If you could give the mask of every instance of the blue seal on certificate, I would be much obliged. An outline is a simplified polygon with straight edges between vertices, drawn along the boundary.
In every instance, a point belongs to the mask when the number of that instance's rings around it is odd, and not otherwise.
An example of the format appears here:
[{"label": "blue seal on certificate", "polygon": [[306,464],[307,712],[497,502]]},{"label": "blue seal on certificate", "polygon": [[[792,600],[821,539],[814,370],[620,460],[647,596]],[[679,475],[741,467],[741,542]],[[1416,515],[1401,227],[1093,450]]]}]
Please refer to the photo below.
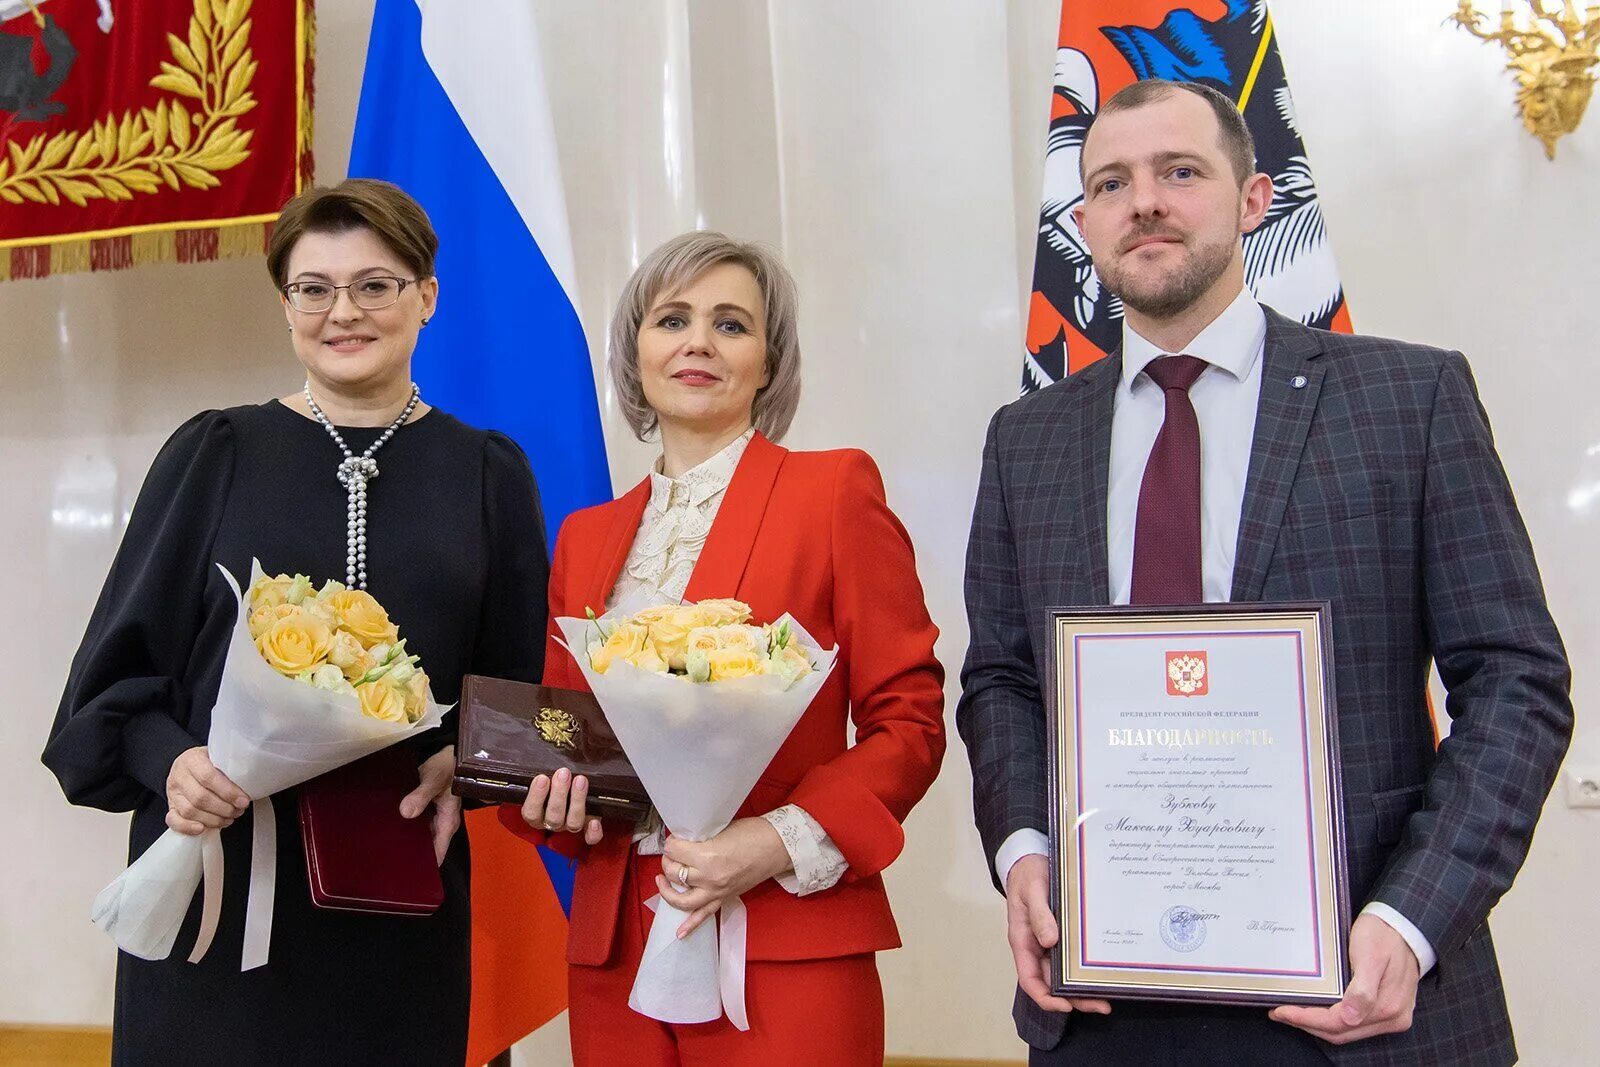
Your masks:
[{"label": "blue seal on certificate", "polygon": [[1165,944],[1175,951],[1188,953],[1198,949],[1205,941],[1207,926],[1205,918],[1195,909],[1181,904],[1168,909],[1161,918],[1159,932]]}]

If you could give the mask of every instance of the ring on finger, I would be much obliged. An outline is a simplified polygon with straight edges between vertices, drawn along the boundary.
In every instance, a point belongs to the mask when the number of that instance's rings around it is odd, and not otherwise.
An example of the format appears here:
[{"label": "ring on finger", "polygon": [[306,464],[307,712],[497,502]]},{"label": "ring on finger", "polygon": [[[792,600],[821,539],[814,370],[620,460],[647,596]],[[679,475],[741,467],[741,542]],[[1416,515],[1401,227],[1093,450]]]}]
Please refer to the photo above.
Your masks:
[{"label": "ring on finger", "polygon": [[675,877],[676,885],[684,892],[688,892],[692,888],[689,880],[691,868],[680,865]]}]

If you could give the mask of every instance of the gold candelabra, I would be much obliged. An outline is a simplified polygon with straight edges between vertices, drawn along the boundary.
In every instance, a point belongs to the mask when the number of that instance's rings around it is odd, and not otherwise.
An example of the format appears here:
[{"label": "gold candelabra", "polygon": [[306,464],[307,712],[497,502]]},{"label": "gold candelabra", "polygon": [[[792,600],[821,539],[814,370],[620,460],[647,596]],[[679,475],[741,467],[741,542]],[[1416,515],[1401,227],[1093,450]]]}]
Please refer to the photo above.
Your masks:
[{"label": "gold candelabra", "polygon": [[1507,67],[1518,80],[1517,104],[1527,129],[1544,144],[1547,157],[1554,160],[1556,141],[1578,128],[1597,82],[1594,69],[1600,58],[1600,5],[1590,5],[1581,15],[1576,0],[1519,0],[1527,12],[1520,19],[1511,0],[1503,2],[1497,29],[1485,28],[1492,18],[1474,7],[1472,0],[1460,0],[1458,10],[1448,19],[1481,40],[1500,44],[1508,56]]}]

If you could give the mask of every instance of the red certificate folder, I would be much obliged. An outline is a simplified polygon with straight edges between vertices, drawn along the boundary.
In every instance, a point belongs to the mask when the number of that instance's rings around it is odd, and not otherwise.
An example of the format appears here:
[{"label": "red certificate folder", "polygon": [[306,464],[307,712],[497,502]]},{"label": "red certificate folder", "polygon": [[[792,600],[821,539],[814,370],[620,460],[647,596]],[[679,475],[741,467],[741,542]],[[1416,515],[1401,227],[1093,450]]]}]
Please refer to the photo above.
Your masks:
[{"label": "red certificate folder", "polygon": [[400,801],[418,784],[416,756],[398,744],[305,783],[299,790],[299,810],[312,900],[317,907],[398,915],[428,915],[443,903],[444,892],[434,852],[430,818],[425,814],[409,820],[399,814]]}]

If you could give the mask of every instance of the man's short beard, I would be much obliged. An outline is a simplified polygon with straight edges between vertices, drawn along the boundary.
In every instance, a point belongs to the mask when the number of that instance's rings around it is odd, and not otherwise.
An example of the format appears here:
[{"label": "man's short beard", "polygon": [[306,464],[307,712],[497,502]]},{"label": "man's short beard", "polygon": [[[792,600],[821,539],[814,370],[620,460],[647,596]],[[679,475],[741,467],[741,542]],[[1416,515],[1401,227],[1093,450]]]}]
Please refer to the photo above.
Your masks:
[{"label": "man's short beard", "polygon": [[1226,271],[1232,259],[1233,249],[1225,245],[1198,248],[1188,262],[1175,271],[1161,278],[1155,291],[1138,291],[1130,288],[1125,275],[1118,271],[1105,269],[1096,262],[1102,283],[1128,307],[1152,319],[1169,319],[1185,311],[1196,303]]}]

